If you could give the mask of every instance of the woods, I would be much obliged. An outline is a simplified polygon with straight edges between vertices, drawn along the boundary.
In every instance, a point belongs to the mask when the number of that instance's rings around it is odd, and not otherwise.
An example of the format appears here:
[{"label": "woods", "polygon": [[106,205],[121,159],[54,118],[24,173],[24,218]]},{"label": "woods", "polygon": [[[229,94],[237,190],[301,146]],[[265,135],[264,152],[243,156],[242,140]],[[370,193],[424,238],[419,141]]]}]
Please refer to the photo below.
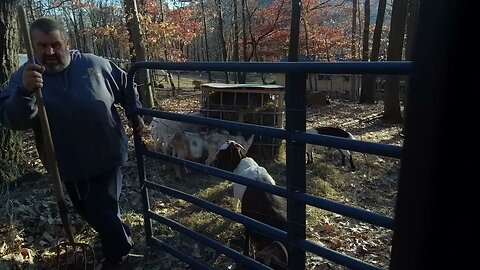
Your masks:
[{"label": "woods", "polygon": [[[291,13],[291,0],[260,1],[256,0],[211,0],[189,1],[139,0],[64,0],[22,0],[25,4],[30,19],[47,16],[62,20],[69,31],[72,46],[83,52],[91,52],[108,58],[155,61],[274,61],[281,61],[291,54],[288,49],[290,41]],[[376,61],[409,59],[408,46],[403,46],[404,37],[413,39],[415,20],[416,1],[399,0],[351,1],[344,0],[302,1],[298,39],[298,55],[310,61]],[[385,120],[397,123],[401,122],[400,100],[400,83],[395,82],[400,78],[362,75],[351,78],[349,91],[352,99],[366,104],[370,104],[385,99]],[[146,107],[153,107],[149,74],[141,72],[138,80]],[[222,82],[245,83],[245,73],[225,74]],[[168,82],[174,94],[179,91],[169,72]],[[316,83],[310,77],[309,83],[311,90]],[[408,18],[412,23],[406,24],[408,4]],[[209,71],[207,81],[213,81]],[[381,89],[381,96],[376,94]]]},{"label": "woods", "polygon": [[[136,17],[129,11],[135,3],[138,11],[138,21],[147,60],[186,61],[280,61],[288,52],[289,35],[291,19],[291,2],[287,0],[260,1],[252,0],[228,0],[177,1],[147,0],[138,1],[87,0],[63,1],[25,0],[28,14],[32,19],[44,16],[50,16],[63,21],[67,26],[73,47],[85,52],[91,52],[110,58],[130,58],[132,53],[130,44],[136,46],[134,41],[129,39],[132,29],[130,20]],[[356,52],[364,51],[365,42],[360,42],[367,32],[364,28],[369,24],[370,13],[366,15],[357,1],[319,1],[309,0],[302,3],[300,34],[299,37],[299,54],[320,61],[353,60],[360,59]],[[386,43],[384,39],[381,47],[386,50]],[[377,7],[376,3],[372,3],[372,7]],[[368,1],[362,4],[370,5]]]}]

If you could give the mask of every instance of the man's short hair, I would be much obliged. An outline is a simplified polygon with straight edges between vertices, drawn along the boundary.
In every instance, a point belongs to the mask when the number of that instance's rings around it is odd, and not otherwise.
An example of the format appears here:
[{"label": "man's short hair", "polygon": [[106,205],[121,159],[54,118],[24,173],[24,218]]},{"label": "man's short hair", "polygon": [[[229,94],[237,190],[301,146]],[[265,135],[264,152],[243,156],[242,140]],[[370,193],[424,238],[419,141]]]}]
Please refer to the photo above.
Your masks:
[{"label": "man's short hair", "polygon": [[48,17],[43,17],[38,19],[37,19],[30,25],[30,29],[29,29],[31,36],[33,32],[33,31],[38,30],[44,33],[45,34],[58,30],[60,33],[62,38],[67,39],[67,36],[64,28],[62,24],[56,20],[53,19]]}]

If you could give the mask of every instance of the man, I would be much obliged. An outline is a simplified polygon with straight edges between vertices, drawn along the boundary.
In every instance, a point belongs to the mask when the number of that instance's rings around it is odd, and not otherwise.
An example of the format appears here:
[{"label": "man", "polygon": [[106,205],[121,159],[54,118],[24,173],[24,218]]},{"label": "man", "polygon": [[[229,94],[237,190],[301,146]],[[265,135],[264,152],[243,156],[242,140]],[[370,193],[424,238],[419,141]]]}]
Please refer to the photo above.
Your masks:
[{"label": "man", "polygon": [[[37,65],[29,63],[24,65],[12,75],[6,88],[0,95],[0,123],[12,129],[24,129],[33,128],[38,151],[44,164],[46,162],[39,121],[37,114],[38,109],[34,92],[41,87],[48,116],[60,174],[72,202],[79,213],[99,234],[102,246],[102,252],[105,259],[102,269],[119,269],[123,258],[128,254],[132,247],[129,228],[120,219],[118,204],[122,183],[121,168],[127,160],[128,140],[114,103],[120,103],[123,107],[128,109],[126,94],[126,73],[110,61],[91,54],[82,54],[75,50],[69,51],[66,34],[61,23],[49,18],[39,18],[29,26]],[[141,130],[145,127],[142,120],[138,117],[138,126],[133,128]],[[136,101],[139,107],[138,95]]]}]

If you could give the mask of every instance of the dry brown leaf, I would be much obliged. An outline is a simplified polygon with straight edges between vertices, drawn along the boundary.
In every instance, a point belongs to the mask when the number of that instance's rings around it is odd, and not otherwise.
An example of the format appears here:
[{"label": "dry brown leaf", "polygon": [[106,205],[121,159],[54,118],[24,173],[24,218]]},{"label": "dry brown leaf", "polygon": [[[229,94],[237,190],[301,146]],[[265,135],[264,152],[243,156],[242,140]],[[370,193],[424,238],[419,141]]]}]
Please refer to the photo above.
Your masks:
[{"label": "dry brown leaf", "polygon": [[19,247],[18,252],[25,258],[31,257],[31,253],[30,249],[22,247]]},{"label": "dry brown leaf", "polygon": [[322,224],[324,225],[320,226],[320,231],[329,234],[327,233],[331,233],[335,232],[336,227],[330,224]]}]

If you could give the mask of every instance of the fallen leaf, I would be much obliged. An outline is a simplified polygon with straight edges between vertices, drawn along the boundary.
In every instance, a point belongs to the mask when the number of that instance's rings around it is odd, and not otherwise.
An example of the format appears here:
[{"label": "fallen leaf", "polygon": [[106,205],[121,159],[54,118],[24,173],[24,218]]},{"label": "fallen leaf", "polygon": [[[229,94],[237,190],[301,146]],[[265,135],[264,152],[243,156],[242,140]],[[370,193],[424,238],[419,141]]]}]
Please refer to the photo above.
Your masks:
[{"label": "fallen leaf", "polygon": [[20,247],[19,248],[18,252],[25,258],[26,256],[26,258],[31,257],[31,252],[28,248]]},{"label": "fallen leaf", "polygon": [[335,226],[334,226],[330,224],[324,224],[320,227],[320,231],[326,233],[333,233],[335,230]]},{"label": "fallen leaf", "polygon": [[4,242],[0,247],[0,254],[3,254],[6,250],[7,252],[8,247],[6,243]]}]

